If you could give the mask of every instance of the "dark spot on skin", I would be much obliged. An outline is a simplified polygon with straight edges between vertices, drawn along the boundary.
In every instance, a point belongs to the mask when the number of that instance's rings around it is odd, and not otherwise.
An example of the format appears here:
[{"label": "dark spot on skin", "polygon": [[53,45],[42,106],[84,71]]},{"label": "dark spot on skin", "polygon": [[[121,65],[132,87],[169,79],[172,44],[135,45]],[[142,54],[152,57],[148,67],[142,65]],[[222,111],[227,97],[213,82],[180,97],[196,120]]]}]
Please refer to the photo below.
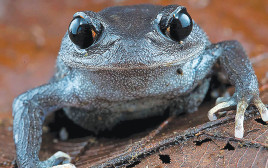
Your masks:
[{"label": "dark spot on skin", "polygon": [[235,148],[228,142],[223,149],[224,150],[230,150],[228,151],[232,150],[235,150]]},{"label": "dark spot on skin", "polygon": [[176,72],[178,73],[176,74],[183,75],[183,73],[182,69],[178,68]]},{"label": "dark spot on skin", "polygon": [[262,118],[259,118],[255,119],[255,121],[263,125],[268,125],[268,124],[261,119]]},{"label": "dark spot on skin", "polygon": [[137,161],[125,167],[128,168],[132,168],[136,166],[141,163],[141,161]]},{"label": "dark spot on skin", "polygon": [[212,139],[208,138],[206,138],[206,139],[198,141],[194,141],[194,142],[196,145],[197,146],[201,146],[203,143],[212,141]]},{"label": "dark spot on skin", "polygon": [[159,155],[159,159],[161,160],[163,164],[170,164],[170,162],[171,160],[169,155]]}]

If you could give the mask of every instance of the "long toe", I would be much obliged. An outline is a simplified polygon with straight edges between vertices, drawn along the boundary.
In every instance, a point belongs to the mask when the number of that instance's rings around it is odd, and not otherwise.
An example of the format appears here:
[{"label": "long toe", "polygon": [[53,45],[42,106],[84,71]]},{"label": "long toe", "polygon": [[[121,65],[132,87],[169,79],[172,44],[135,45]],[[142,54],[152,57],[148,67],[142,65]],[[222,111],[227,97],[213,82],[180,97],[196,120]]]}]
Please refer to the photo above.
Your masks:
[{"label": "long toe", "polygon": [[257,108],[261,115],[263,121],[268,121],[268,111],[266,106],[264,105],[259,97],[255,98],[254,98],[253,102],[254,104]]},{"label": "long toe", "polygon": [[51,167],[64,164],[72,162],[71,161],[71,157],[67,154],[63,152],[59,151],[57,152],[48,159],[47,160],[40,163],[40,167],[44,168]]},{"label": "long toe", "polygon": [[63,164],[65,165],[60,165],[54,166],[51,168],[76,168],[75,165],[71,164]]},{"label": "long toe", "polygon": [[236,102],[232,99],[228,100],[230,101],[220,103],[218,104],[214,107],[208,112],[208,117],[210,121],[216,120],[217,118],[215,114],[218,112],[220,112],[231,108],[235,106],[236,104]]}]

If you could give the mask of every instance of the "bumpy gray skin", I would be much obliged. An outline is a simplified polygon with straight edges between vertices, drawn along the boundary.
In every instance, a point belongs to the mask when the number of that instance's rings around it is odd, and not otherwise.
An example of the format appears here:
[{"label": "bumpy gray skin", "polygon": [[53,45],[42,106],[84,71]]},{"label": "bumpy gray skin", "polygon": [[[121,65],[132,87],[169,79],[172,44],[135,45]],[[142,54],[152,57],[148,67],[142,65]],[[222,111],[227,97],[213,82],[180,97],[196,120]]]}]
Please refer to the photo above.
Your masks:
[{"label": "bumpy gray skin", "polygon": [[[173,12],[183,8],[176,5],[164,7],[151,5],[140,5],[138,6],[116,7],[108,8],[98,13],[90,12],[78,12],[74,16],[80,15],[94,23],[97,28],[102,29],[101,34],[93,45],[85,49],[79,49],[70,39],[67,32],[63,39],[57,62],[57,71],[49,83],[25,92],[15,99],[13,105],[14,127],[14,138],[17,154],[17,163],[19,167],[48,167],[70,161],[68,155],[58,152],[46,161],[40,161],[38,157],[41,143],[42,125],[46,115],[58,109],[63,108],[68,116],[76,123],[89,130],[97,132],[104,129],[110,128],[122,120],[128,120],[162,114],[167,109],[173,114],[195,111],[202,101],[208,89],[212,68],[217,61],[227,73],[231,83],[235,85],[236,91],[233,97],[223,101],[212,109],[209,113],[210,119],[216,119],[214,113],[239,104],[236,125],[236,136],[240,138],[243,125],[243,114],[248,104],[253,103],[259,108],[263,118],[267,120],[267,110],[261,102],[259,98],[258,83],[250,62],[239,42],[233,41],[227,41],[215,44],[211,44],[206,35],[198,25],[194,23],[192,33],[185,39],[181,43],[174,41],[160,31],[159,26],[161,19],[171,17]],[[181,74],[177,74],[177,69],[181,70]]]}]

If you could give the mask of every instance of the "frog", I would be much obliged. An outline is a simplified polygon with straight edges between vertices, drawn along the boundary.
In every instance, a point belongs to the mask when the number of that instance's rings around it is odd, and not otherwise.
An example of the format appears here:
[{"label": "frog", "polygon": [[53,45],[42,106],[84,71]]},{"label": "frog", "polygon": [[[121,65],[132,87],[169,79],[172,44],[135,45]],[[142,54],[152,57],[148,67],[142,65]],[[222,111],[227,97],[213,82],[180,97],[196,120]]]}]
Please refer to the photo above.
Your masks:
[{"label": "frog", "polygon": [[227,97],[220,97],[216,100],[216,104],[208,113],[208,119],[217,120],[216,113],[236,108],[235,127],[234,137],[243,139],[244,133],[243,123],[245,111],[249,105],[254,105],[258,110],[263,121],[268,121],[267,108],[260,99],[257,79],[249,59],[242,45],[235,40],[212,43],[202,28],[193,20],[185,7],[180,5],[171,5],[167,6],[144,4],[140,5],[109,7],[98,12],[88,11],[83,11],[75,13],[63,38],[56,62],[56,72],[48,83],[27,91],[13,100],[13,135],[16,151],[16,162],[18,167],[29,168],[35,167],[42,168],[50,167],[70,162],[70,156],[63,152],[58,152],[42,162],[38,157],[42,139],[42,128],[46,116],[62,108],[65,113],[73,122],[86,129],[97,133],[103,130],[112,128],[120,122],[160,115],[167,111],[172,115],[177,115],[184,112],[195,112],[207,94],[211,81],[211,75],[216,71],[213,67],[217,65],[221,67],[230,82],[235,88],[234,95]]}]

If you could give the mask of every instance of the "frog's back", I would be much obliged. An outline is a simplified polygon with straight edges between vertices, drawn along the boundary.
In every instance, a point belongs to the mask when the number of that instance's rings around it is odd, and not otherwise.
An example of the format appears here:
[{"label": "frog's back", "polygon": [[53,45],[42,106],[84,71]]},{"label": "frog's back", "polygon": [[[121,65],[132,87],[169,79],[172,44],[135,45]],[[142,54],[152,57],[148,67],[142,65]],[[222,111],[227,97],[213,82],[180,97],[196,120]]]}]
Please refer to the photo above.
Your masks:
[{"label": "frog's back", "polygon": [[109,26],[114,28],[114,31],[121,34],[123,37],[123,35],[128,36],[132,35],[132,37],[140,37],[152,30],[152,23],[161,9],[163,8],[162,6],[152,5],[136,5],[132,6],[123,6],[111,7],[103,10],[98,13],[105,19]]},{"label": "frog's back", "polygon": [[[147,18],[152,18],[158,14],[159,12],[163,7],[163,6],[158,5],[144,4],[140,4],[142,5],[124,6],[120,6],[110,7],[98,12],[99,14],[104,16],[107,18],[111,17],[110,18],[112,19],[116,16],[121,19],[123,18],[127,18],[131,17],[134,20],[141,21],[141,16],[143,19],[146,14],[149,17]],[[125,21],[130,21],[128,20],[127,20]]]}]

